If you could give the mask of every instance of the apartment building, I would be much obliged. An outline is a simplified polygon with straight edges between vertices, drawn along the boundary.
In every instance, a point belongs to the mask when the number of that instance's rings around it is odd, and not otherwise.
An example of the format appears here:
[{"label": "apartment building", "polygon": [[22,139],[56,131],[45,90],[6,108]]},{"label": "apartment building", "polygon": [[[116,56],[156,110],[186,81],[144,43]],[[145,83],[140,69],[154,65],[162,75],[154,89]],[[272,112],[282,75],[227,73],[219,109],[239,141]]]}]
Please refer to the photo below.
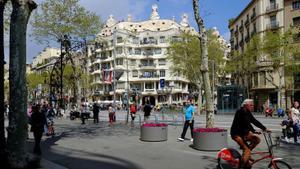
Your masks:
[{"label": "apartment building", "polygon": [[133,21],[131,16],[128,15],[127,21],[117,22],[111,14],[104,27],[97,37],[97,44],[93,55],[91,55],[91,70],[93,77],[93,86],[94,98],[102,100],[113,100],[114,97],[122,103],[126,103],[125,97],[128,93],[131,97],[134,96],[134,100],[140,104],[143,104],[149,101],[152,105],[161,104],[178,104],[188,97],[189,91],[188,92],[189,81],[178,73],[173,73],[170,68],[172,64],[167,57],[167,49],[170,45],[170,41],[175,40],[179,40],[179,37],[182,32],[188,32],[193,34],[197,33],[194,28],[190,27],[187,14],[183,14],[179,24],[173,18],[172,20],[160,18],[157,5],[153,5],[150,19],[145,21]]},{"label": "apartment building", "polygon": [[[287,31],[292,28],[293,29],[299,30],[300,28],[300,0],[285,0],[284,3],[284,27],[285,31]],[[298,72],[291,77],[289,79],[290,85],[287,85],[286,94],[287,92],[287,104],[289,108],[291,105],[291,101],[294,100],[300,100],[300,75]],[[294,42],[298,44],[300,48],[300,34],[299,34],[294,38]]]},{"label": "apartment building", "polygon": [[[284,17],[284,0],[252,0],[240,14],[234,19],[229,22],[229,27],[231,34],[230,42],[231,44],[232,53],[243,53],[247,45],[246,45],[255,34],[261,36],[268,30],[276,30],[283,31],[285,26]],[[255,107],[257,111],[264,105],[268,106],[271,104],[274,106],[279,104],[278,91],[274,85],[265,78],[270,74],[274,75],[273,76],[273,83],[279,86],[279,75],[275,73],[266,61],[263,55],[261,58],[257,57],[257,70],[250,75],[245,75],[241,74],[237,71],[235,75],[235,83],[240,86],[245,86],[247,89],[248,97],[254,98],[255,102]],[[279,92],[284,93],[284,90]],[[280,98],[283,100],[285,98]]]},{"label": "apartment building", "polygon": [[53,68],[54,64],[59,56],[60,56],[60,49],[47,47],[36,56],[34,57],[31,65],[31,69],[32,71],[40,74],[45,71],[51,72],[52,68]]}]

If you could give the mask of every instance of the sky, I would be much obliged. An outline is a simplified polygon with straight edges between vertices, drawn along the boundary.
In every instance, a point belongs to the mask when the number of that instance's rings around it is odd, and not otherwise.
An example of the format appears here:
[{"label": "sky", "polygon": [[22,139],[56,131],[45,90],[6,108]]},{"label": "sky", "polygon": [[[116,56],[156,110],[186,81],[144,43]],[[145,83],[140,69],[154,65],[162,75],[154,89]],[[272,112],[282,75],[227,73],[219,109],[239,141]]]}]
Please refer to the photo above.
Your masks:
[{"label": "sky", "polygon": [[[105,22],[110,14],[114,15],[115,19],[120,20],[126,20],[128,13],[132,15],[134,21],[139,21],[148,20],[150,16],[151,12],[151,7],[154,3],[158,5],[158,11],[161,19],[171,19],[175,17],[177,22],[181,22],[181,17],[183,13],[188,13],[190,25],[196,28],[196,24],[194,20],[192,2],[192,0],[80,0],[80,4],[88,10],[94,12],[101,17],[102,21]],[[217,27],[223,37],[228,40],[230,35],[228,27],[228,20],[237,16],[247,5],[251,0],[200,0],[200,13],[204,20],[205,24],[207,28]],[[38,44],[34,41],[28,35],[27,42],[27,63],[31,63],[34,56],[35,56],[47,46]],[[39,5],[44,0],[35,0]],[[29,35],[31,29],[29,24],[28,29]],[[60,46],[56,43],[53,43],[52,46]]]}]

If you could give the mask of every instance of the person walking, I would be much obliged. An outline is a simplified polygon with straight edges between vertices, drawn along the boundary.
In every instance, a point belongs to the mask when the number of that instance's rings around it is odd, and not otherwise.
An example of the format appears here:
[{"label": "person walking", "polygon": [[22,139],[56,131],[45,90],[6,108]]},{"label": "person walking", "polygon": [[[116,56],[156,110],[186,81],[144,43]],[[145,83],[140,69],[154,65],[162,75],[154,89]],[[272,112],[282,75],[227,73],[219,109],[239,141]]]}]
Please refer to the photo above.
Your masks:
[{"label": "person walking", "polygon": [[35,105],[32,107],[31,124],[31,132],[33,132],[35,142],[34,146],[33,153],[37,155],[41,155],[41,151],[40,144],[41,140],[44,130],[44,126],[46,123],[46,118],[45,114],[40,111],[40,105]]},{"label": "person walking", "polygon": [[189,99],[186,103],[185,116],[185,122],[183,128],[183,130],[181,134],[181,137],[178,138],[179,141],[183,141],[185,140],[185,136],[188,129],[188,127],[190,127],[191,133],[191,141],[193,141],[193,137],[194,121],[194,116],[195,110],[193,105],[192,105],[190,100]]},{"label": "person walking", "polygon": [[115,112],[114,108],[110,105],[108,109],[109,117],[109,125],[112,126],[113,126],[113,122],[115,121]]},{"label": "person walking", "polygon": [[298,141],[298,134],[300,130],[300,121],[299,116],[300,114],[299,109],[300,105],[299,107],[299,103],[298,101],[294,101],[293,106],[291,110],[291,116],[293,124],[293,132],[294,142],[296,143],[300,143],[300,141]]},{"label": "person walking", "polygon": [[99,123],[99,112],[100,108],[98,104],[95,102],[94,101],[93,108],[93,115],[94,123]]},{"label": "person walking", "polygon": [[144,122],[147,122],[149,120],[151,112],[152,109],[150,104],[147,102],[144,107],[143,109],[144,113]]},{"label": "person walking", "polygon": [[137,110],[137,107],[135,103],[134,103],[130,105],[130,108],[131,122],[132,127],[134,124],[134,122]]}]

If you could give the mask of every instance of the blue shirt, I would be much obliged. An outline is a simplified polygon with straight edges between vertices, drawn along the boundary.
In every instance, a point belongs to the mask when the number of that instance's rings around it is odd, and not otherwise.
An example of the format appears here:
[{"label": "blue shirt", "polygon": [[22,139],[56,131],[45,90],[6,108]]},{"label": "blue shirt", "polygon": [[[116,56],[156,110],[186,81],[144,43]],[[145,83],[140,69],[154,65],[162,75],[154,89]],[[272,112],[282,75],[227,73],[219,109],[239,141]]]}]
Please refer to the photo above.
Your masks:
[{"label": "blue shirt", "polygon": [[193,106],[191,105],[187,107],[185,111],[185,120],[192,120],[193,115],[194,111],[195,111]]}]

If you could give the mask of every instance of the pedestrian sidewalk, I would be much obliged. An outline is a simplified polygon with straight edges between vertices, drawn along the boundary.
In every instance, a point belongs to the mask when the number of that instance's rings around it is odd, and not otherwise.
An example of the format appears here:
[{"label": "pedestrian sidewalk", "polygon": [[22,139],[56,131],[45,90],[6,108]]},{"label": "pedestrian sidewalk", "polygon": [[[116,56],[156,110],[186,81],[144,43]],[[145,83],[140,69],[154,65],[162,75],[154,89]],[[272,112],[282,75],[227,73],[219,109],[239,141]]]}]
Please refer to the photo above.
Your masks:
[{"label": "pedestrian sidewalk", "polygon": [[52,162],[45,159],[42,159],[41,162],[41,169],[69,169],[65,167],[58,164]]}]

